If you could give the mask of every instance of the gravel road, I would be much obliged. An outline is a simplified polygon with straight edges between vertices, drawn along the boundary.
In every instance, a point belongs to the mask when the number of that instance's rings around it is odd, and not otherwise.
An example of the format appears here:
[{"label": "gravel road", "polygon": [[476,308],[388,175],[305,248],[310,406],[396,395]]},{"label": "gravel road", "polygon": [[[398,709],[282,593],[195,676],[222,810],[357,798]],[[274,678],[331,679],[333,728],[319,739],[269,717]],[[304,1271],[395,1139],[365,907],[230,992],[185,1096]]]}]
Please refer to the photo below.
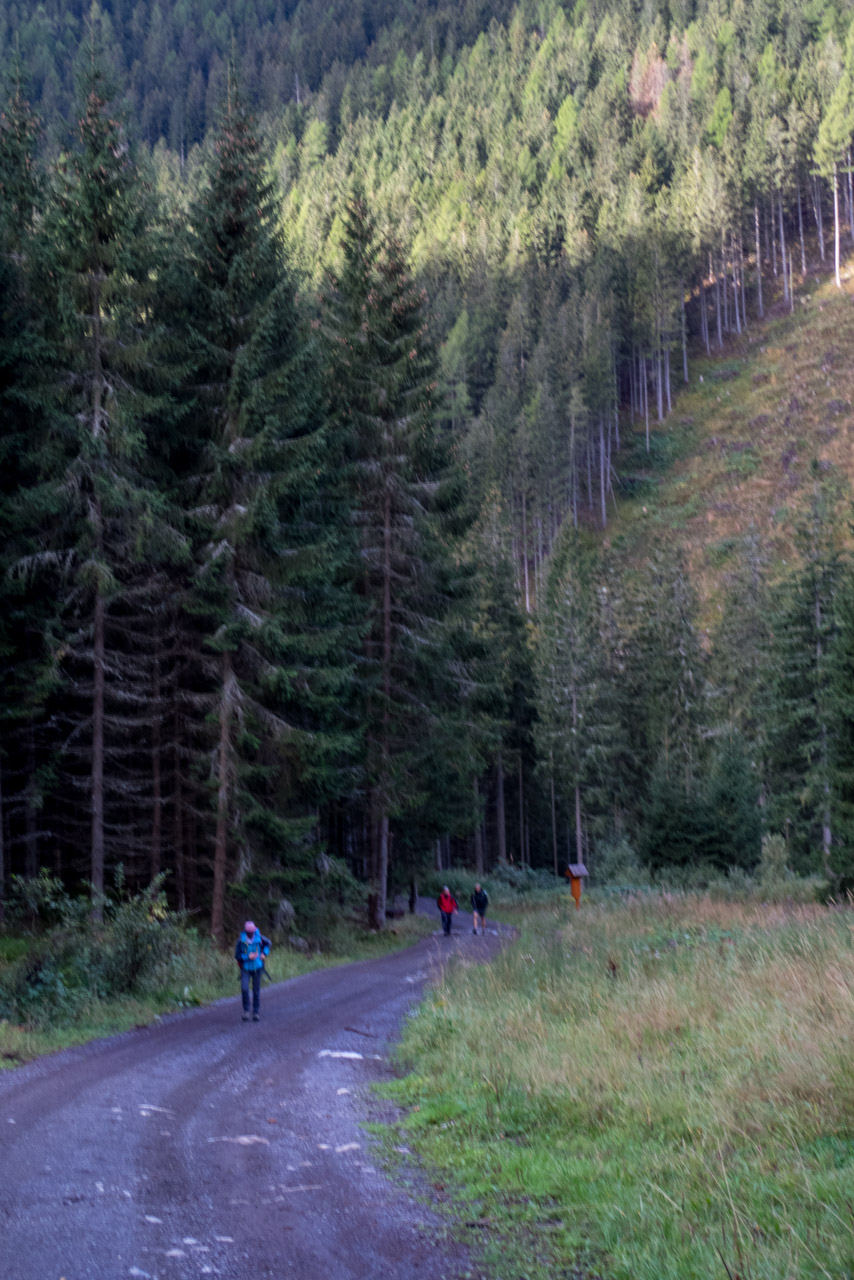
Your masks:
[{"label": "gravel road", "polygon": [[469,1268],[464,1249],[447,1240],[441,1222],[378,1171],[363,1128],[368,1084],[389,1075],[388,1050],[425,983],[449,954],[486,959],[501,945],[494,923],[485,937],[474,936],[463,914],[450,941],[440,934],[380,960],[321,971],[262,990],[261,1023],[242,1023],[239,997],[168,1019],[154,1026],[57,1054],[0,1075],[0,1277],[4,1280],[114,1280],[127,1277],[187,1280],[213,1275],[229,1280],[298,1277],[303,1280],[410,1280],[455,1280]]}]

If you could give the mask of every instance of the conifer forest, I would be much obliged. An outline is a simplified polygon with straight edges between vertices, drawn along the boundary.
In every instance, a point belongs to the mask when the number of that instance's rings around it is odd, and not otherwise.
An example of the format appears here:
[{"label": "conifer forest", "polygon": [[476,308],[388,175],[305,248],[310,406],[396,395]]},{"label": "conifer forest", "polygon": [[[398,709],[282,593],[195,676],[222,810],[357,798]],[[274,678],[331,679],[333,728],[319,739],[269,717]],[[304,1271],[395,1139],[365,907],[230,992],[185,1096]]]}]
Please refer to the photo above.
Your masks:
[{"label": "conifer forest", "polygon": [[[702,368],[724,398],[731,354],[776,317],[794,317],[818,283],[844,301],[854,237],[854,4],[851,0],[358,0],[102,0],[0,1],[0,627],[0,890],[44,870],[98,896],[118,871],[137,887],[161,874],[172,905],[199,913],[220,944],[247,902],[273,926],[310,930],[319,902],[366,899],[369,922],[381,927],[389,900],[430,870],[563,869],[617,858],[684,881],[756,868],[764,837],[783,841],[790,868],[823,876],[837,893],[854,886],[854,517],[846,467],[825,462],[798,400],[783,406],[767,380],[767,409],[729,460],[733,476],[748,472],[760,432],[782,416],[798,450],[782,467],[786,496],[771,526],[734,507],[719,572],[700,572],[678,530],[648,521],[648,496],[693,429],[679,402]],[[851,355],[844,347],[825,360],[828,396]]]}]

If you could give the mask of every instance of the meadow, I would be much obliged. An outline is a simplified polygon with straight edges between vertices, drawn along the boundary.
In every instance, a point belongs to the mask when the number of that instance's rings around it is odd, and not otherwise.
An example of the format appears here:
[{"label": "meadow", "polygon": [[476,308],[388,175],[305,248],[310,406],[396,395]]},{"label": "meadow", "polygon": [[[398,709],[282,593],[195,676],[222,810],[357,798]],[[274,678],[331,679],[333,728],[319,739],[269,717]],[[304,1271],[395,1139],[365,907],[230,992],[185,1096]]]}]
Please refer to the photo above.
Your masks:
[{"label": "meadow", "polygon": [[390,1087],[402,1110],[390,1145],[406,1144],[425,1168],[441,1200],[446,1196],[490,1277],[601,1277],[605,1280],[812,1280],[849,1277],[854,1273],[854,1058],[854,913],[809,903],[724,900],[698,893],[656,893],[585,903],[577,913],[562,900],[522,907],[515,913],[520,937],[491,967],[458,966],[447,975],[408,1024],[400,1055],[406,1075]]}]

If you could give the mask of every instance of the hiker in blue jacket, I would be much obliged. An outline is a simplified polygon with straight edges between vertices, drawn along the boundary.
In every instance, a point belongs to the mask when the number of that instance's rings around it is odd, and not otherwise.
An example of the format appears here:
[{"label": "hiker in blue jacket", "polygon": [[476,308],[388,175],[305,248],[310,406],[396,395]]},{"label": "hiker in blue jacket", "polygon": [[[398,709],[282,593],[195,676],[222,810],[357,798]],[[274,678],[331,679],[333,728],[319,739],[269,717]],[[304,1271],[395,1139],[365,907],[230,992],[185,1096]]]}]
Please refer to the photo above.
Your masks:
[{"label": "hiker in blue jacket", "polygon": [[270,940],[262,935],[252,920],[245,922],[244,929],[235,945],[235,958],[241,971],[241,987],[243,1010],[242,1021],[248,1021],[250,1014],[249,990],[251,979],[252,991],[252,1021],[259,1021],[260,991],[262,973],[264,969],[264,958],[269,954],[271,947]]}]

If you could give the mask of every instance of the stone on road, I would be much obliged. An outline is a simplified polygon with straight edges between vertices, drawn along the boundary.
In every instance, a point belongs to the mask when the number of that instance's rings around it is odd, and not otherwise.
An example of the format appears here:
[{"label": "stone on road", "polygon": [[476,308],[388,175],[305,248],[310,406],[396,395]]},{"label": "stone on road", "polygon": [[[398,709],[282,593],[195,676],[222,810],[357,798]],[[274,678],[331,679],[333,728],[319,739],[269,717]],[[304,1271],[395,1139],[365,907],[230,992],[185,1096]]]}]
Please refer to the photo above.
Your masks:
[{"label": "stone on road", "polygon": [[261,1023],[242,1023],[238,998],[174,1017],[149,1028],[51,1056],[0,1075],[0,1280],[119,1280],[123,1277],[178,1280],[208,1276],[316,1280],[371,1280],[382,1277],[453,1280],[469,1269],[464,1249],[449,1240],[443,1223],[377,1170],[361,1123],[366,1086],[388,1075],[387,1054],[424,983],[449,953],[485,959],[500,945],[498,932],[476,938],[460,929],[450,940],[439,935],[379,960],[324,970],[264,990]]}]

